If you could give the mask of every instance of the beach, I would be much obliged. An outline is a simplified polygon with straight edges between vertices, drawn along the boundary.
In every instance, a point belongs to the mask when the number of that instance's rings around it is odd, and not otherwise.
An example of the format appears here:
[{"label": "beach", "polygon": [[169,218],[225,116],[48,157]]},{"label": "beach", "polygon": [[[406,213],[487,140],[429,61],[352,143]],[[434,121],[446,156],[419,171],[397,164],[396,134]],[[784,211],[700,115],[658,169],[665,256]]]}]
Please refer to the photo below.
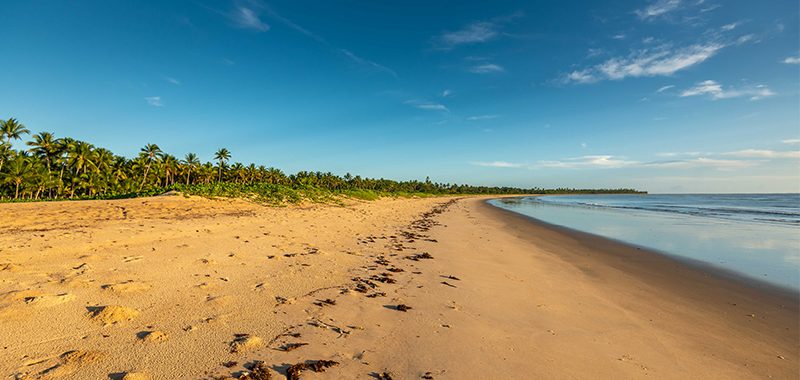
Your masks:
[{"label": "beach", "polygon": [[465,378],[678,379],[797,378],[800,367],[800,312],[797,293],[767,286],[618,242],[540,223],[486,204],[487,197],[384,198],[374,201],[345,200],[343,205],[307,204],[269,208],[240,200],[211,200],[199,197],[165,196],[120,200],[1,204],[0,211],[0,374],[6,378],[99,379],[161,379],[238,378],[252,371],[251,378],[265,371],[276,379],[301,369],[300,378],[461,379]]}]

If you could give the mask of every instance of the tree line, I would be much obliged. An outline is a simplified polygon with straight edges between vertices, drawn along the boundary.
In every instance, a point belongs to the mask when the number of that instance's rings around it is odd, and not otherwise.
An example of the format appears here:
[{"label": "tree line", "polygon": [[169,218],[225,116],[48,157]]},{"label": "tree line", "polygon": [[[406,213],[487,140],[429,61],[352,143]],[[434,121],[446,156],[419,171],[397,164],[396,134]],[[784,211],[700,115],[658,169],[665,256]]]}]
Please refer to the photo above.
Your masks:
[{"label": "tree line", "polygon": [[212,161],[202,162],[196,153],[188,153],[181,159],[162,151],[157,144],[146,144],[135,158],[127,158],[87,142],[67,137],[56,138],[51,132],[34,133],[25,145],[28,149],[13,150],[12,142],[30,134],[30,130],[15,118],[0,121],[0,200],[36,200],[116,198],[158,194],[174,189],[186,189],[195,186],[272,185],[298,189],[317,189],[335,192],[365,190],[382,193],[469,194],[620,193],[637,192],[632,189],[554,189],[474,186],[459,184],[435,183],[428,180],[397,181],[386,179],[363,178],[349,174],[341,176],[330,173],[303,171],[288,175],[276,168],[253,164],[231,163],[231,152],[224,147],[216,151]]}]

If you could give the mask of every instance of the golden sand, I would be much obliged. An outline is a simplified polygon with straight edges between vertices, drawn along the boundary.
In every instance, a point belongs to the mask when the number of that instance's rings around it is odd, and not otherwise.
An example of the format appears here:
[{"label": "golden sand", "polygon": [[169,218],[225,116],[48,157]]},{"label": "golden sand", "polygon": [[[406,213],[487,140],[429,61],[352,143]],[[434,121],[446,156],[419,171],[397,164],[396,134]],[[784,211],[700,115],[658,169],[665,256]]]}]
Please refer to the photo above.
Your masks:
[{"label": "golden sand", "polygon": [[91,201],[0,205],[0,374],[7,377],[69,379],[169,379],[234,378],[250,371],[282,378],[293,363],[304,378],[373,378],[386,373],[397,379],[532,378],[641,378],[680,379],[795,378],[800,368],[796,296],[759,289],[652,254],[604,240],[549,229],[489,207],[479,198],[383,199],[371,202],[350,201],[345,207],[316,205],[269,208],[245,202],[172,196],[111,201]]}]

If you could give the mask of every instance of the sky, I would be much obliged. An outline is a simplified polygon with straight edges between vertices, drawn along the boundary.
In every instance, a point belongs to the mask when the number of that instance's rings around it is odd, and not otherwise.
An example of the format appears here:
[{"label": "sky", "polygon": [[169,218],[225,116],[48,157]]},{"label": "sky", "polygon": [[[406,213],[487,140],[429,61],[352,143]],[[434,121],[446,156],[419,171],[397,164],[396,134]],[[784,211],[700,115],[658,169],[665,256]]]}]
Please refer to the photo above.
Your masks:
[{"label": "sky", "polygon": [[307,170],[399,179],[424,179],[481,185],[599,188],[631,187],[652,192],[800,192],[800,6],[796,0],[752,1],[692,0],[622,1],[258,1],[254,0],[182,1],[10,1],[0,2],[0,86],[0,120],[15,116],[33,132],[46,131],[87,141],[130,158],[149,142],[180,158],[191,151],[208,161],[219,147],[229,148],[233,161],[273,166],[290,173]]}]

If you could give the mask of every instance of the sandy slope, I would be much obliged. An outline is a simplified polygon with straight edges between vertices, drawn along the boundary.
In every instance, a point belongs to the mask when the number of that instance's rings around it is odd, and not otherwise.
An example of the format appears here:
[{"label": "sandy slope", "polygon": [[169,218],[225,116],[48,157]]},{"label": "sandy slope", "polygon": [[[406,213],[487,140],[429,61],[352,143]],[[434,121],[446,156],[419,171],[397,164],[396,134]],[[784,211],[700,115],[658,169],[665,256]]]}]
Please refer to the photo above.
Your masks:
[{"label": "sandy slope", "polygon": [[[354,202],[346,207],[266,208],[242,202],[173,197],[128,200],[0,205],[0,375],[39,378],[122,378],[136,372],[155,379],[238,377],[258,359],[266,364],[274,378],[282,378],[290,365],[308,360],[331,359],[340,363],[323,373],[302,372],[302,378],[369,378],[390,372],[395,379],[536,378],[796,378],[799,367],[797,301],[795,296],[757,290],[651,254],[603,240],[554,231],[490,208],[477,199],[427,199]],[[309,343],[289,352],[283,350],[289,343]]]}]

